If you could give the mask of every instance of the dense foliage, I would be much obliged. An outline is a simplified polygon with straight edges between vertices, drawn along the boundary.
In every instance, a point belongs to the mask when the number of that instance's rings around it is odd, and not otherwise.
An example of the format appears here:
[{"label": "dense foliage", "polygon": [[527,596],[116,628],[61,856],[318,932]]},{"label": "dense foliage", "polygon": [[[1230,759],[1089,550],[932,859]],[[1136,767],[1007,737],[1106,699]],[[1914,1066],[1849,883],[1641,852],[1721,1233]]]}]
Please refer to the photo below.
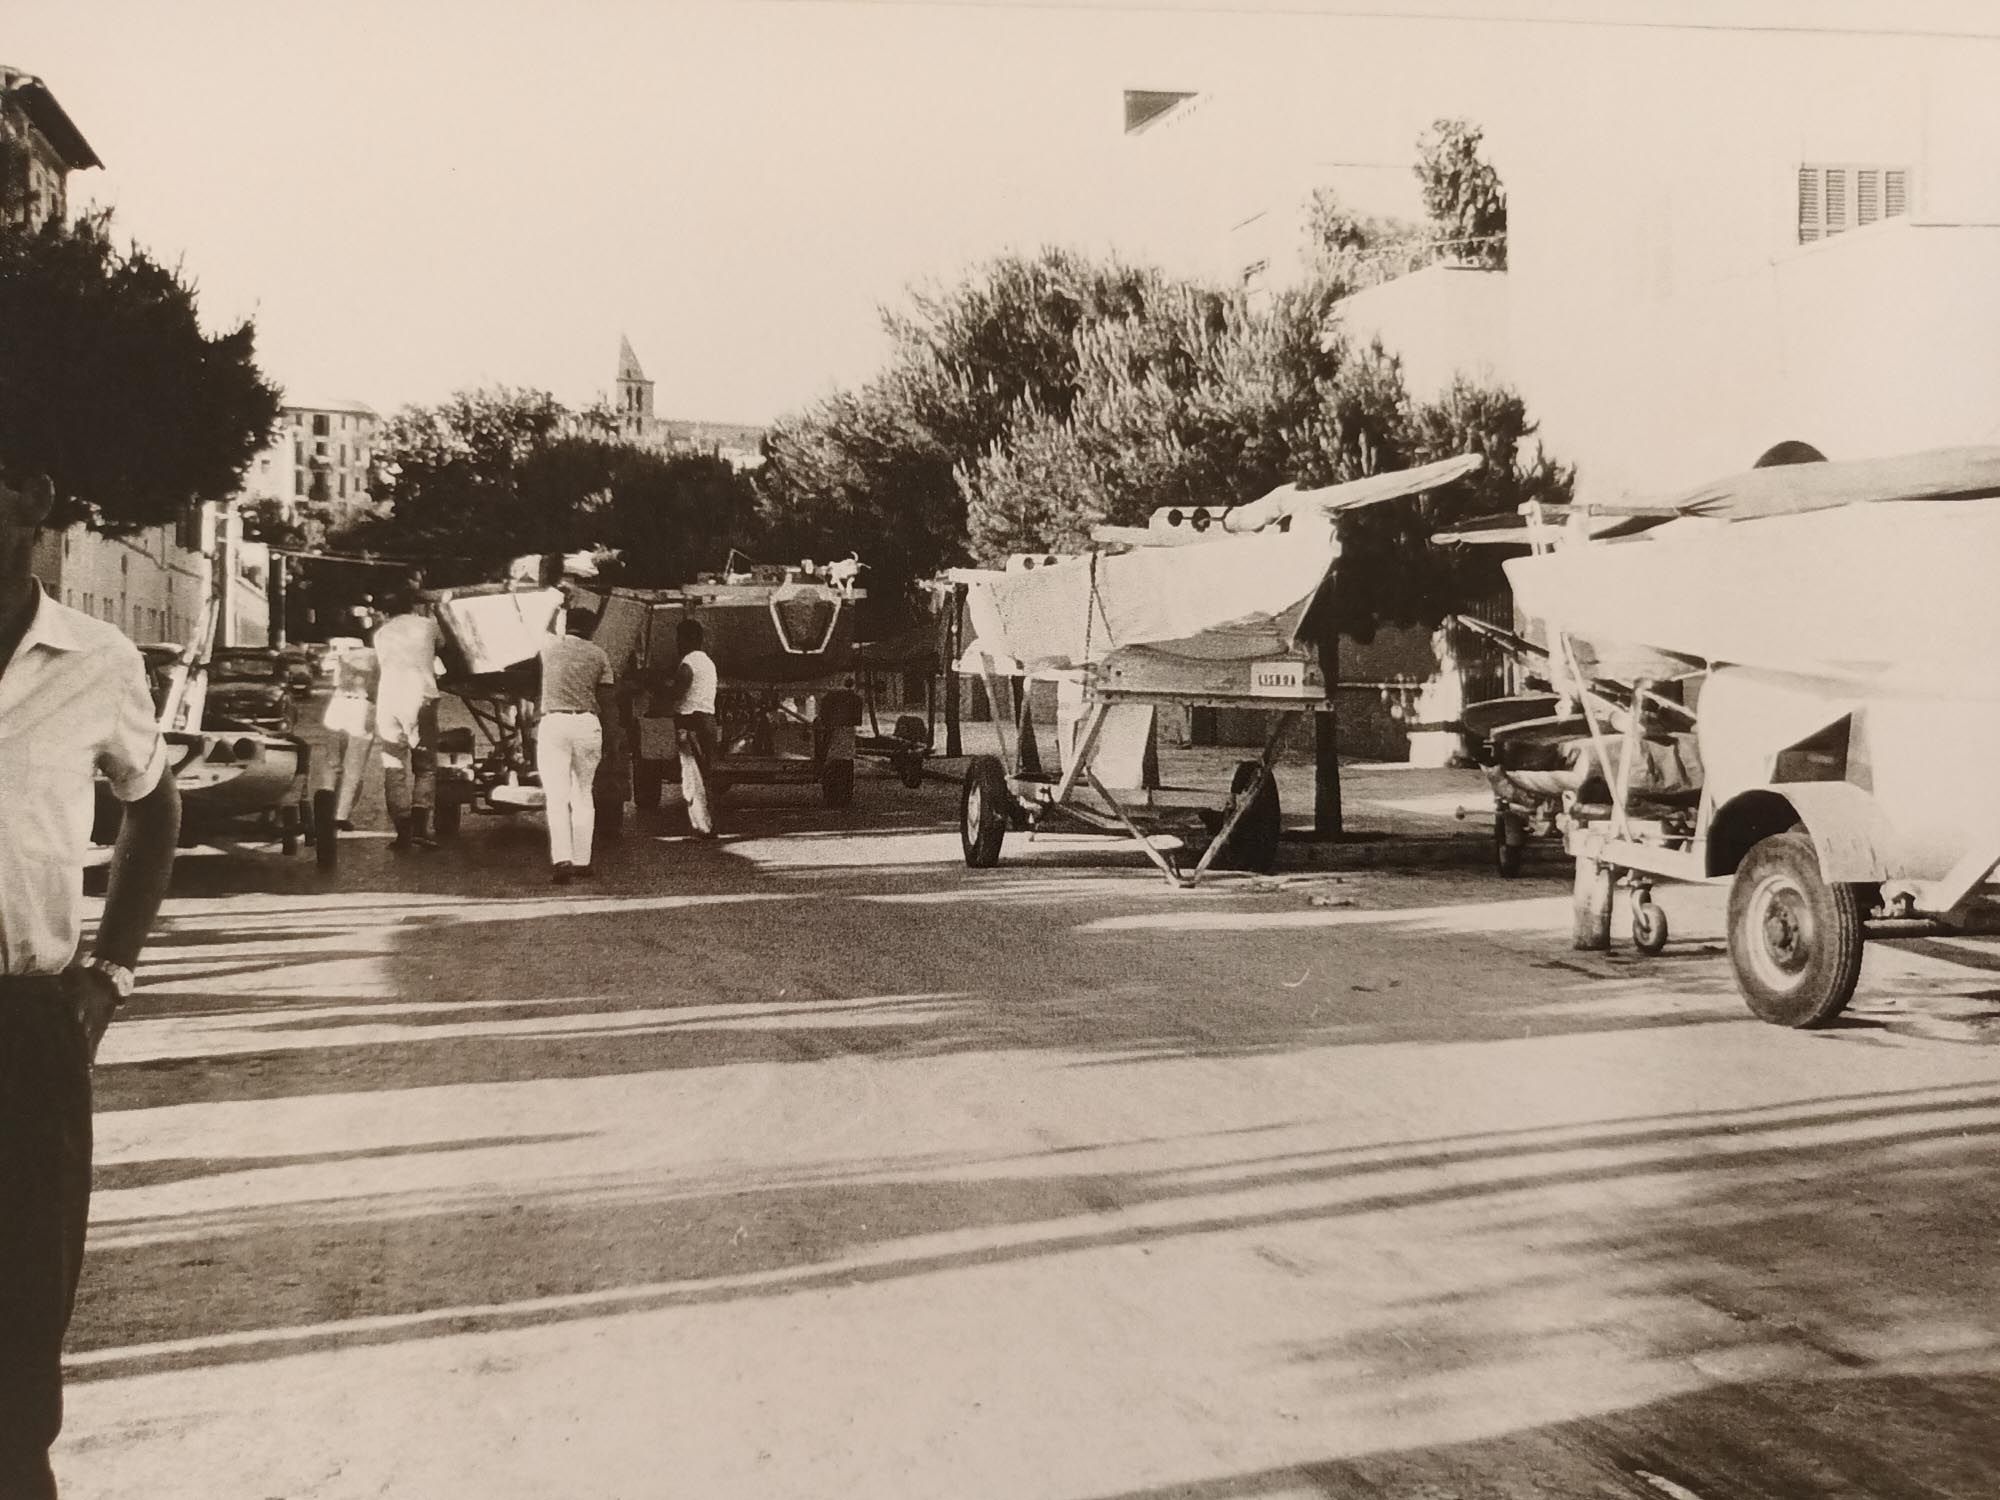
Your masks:
[{"label": "dense foliage", "polygon": [[193,284],[137,247],[121,250],[111,241],[108,215],[52,222],[34,232],[0,227],[0,469],[15,477],[46,473],[58,494],[54,526],[89,519],[106,532],[121,533],[174,522],[191,503],[233,496],[250,461],[267,440],[279,412],[279,392],[263,378],[254,360],[254,331],[250,322],[213,336],[202,331]]},{"label": "dense foliage", "polygon": [[419,561],[431,583],[450,584],[497,577],[511,557],[609,547],[620,554],[609,580],[641,586],[667,586],[722,566],[729,550],[750,540],[754,501],[749,483],[720,458],[704,454],[666,454],[621,443],[601,410],[573,412],[543,391],[498,388],[459,392],[442,404],[405,407],[385,424],[376,442],[375,509],[335,529],[334,545]]}]

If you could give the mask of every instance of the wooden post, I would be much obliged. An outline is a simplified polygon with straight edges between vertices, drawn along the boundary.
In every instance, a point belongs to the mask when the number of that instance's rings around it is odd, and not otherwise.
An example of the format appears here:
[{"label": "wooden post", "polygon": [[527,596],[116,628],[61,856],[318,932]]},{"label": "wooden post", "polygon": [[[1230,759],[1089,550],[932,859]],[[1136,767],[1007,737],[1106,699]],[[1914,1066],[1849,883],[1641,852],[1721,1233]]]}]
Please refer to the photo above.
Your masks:
[{"label": "wooden post", "polygon": [[273,552],[269,558],[269,570],[267,584],[267,596],[269,620],[268,641],[272,647],[283,647],[286,643],[287,576],[286,571],[287,559],[283,553]]},{"label": "wooden post", "polygon": [[1597,860],[1584,854],[1576,857],[1573,893],[1573,948],[1578,951],[1604,951],[1609,949],[1613,898],[1613,872]]},{"label": "wooden post", "polygon": [[957,758],[963,755],[961,728],[961,682],[955,666],[963,651],[963,621],[965,585],[957,585],[952,590],[945,625],[946,648],[943,669],[945,733],[944,755],[949,758]]},{"label": "wooden post", "polygon": [[1343,834],[1343,815],[1338,754],[1338,718],[1333,699],[1339,680],[1339,638],[1337,630],[1330,624],[1324,627],[1316,643],[1328,702],[1314,714],[1315,736],[1315,777],[1314,826],[1315,836],[1321,839],[1337,839]]}]

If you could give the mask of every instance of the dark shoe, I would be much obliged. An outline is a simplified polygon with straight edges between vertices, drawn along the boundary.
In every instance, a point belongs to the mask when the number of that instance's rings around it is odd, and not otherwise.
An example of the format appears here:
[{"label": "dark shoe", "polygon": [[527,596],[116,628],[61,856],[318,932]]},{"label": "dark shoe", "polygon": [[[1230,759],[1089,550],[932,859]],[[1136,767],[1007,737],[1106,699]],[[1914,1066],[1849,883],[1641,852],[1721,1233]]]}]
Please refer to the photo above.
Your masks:
[{"label": "dark shoe", "polygon": [[552,880],[554,884],[561,885],[570,884],[575,872],[574,866],[568,862],[555,863],[552,869]]},{"label": "dark shoe", "polygon": [[573,865],[572,872],[572,877],[576,879],[584,879],[591,878],[594,873],[592,865],[588,864]]},{"label": "dark shoe", "polygon": [[350,819],[342,818],[335,821],[336,830],[342,832],[355,832],[355,823]]},{"label": "dark shoe", "polygon": [[692,839],[700,841],[715,841],[718,836],[714,830],[693,830],[690,835]]}]

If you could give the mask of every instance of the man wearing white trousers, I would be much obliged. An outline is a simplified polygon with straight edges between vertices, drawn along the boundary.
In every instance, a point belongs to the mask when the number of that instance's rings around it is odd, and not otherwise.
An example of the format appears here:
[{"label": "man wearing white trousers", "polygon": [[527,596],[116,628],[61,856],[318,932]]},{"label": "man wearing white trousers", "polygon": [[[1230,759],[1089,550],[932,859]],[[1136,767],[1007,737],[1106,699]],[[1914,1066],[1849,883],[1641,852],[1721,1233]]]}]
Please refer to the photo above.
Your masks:
[{"label": "man wearing white trousers", "polygon": [[611,695],[613,675],[607,654],[588,639],[597,618],[583,609],[566,610],[563,631],[540,648],[541,696],[536,736],[537,766],[543,791],[554,883],[590,876],[595,818],[594,780],[603,750],[604,724],[615,723]]}]

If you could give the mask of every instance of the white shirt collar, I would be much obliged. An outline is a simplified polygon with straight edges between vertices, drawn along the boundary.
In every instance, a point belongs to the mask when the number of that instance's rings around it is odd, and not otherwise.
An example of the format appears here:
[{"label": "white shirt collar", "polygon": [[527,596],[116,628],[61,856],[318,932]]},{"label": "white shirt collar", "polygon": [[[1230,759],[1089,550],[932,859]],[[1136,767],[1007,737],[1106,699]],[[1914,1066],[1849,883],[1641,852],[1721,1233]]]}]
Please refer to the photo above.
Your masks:
[{"label": "white shirt collar", "polygon": [[37,581],[36,590],[38,596],[34,614],[17,648],[17,652],[24,652],[30,647],[42,645],[58,651],[72,651],[85,649],[88,643],[76,632],[70,612],[54,601]]}]

